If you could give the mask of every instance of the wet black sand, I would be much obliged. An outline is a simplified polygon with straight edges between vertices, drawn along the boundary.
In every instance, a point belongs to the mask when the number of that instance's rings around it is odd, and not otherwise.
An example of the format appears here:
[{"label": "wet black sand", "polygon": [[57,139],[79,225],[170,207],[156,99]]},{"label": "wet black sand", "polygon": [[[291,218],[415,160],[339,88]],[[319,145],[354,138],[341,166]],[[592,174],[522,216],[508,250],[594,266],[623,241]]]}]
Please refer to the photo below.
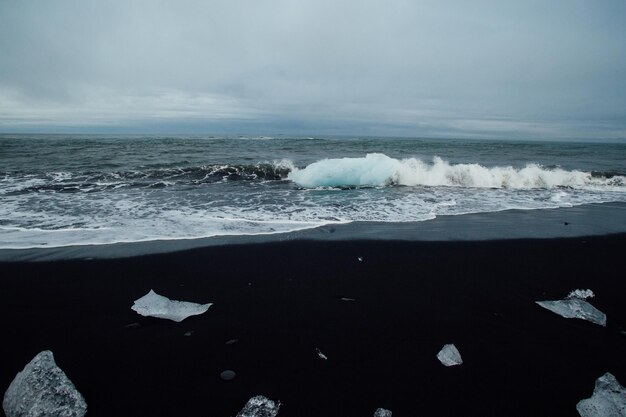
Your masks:
[{"label": "wet black sand", "polygon": [[[4,392],[17,372],[41,350],[52,349],[59,365],[85,397],[89,407],[88,416],[234,416],[251,396],[261,394],[284,403],[278,416],[371,416],[377,407],[391,408],[395,416],[576,416],[575,403],[591,395],[595,379],[608,371],[626,384],[626,257],[626,234],[562,239],[442,242],[381,241],[294,241],[206,247],[175,253],[118,259],[15,263],[0,263],[0,321],[3,331],[0,356],[0,390]],[[174,299],[214,304],[207,313],[178,323],[139,316],[129,306],[150,289]],[[579,320],[565,319],[535,305],[534,300],[563,298],[575,288],[591,288],[597,296],[589,301],[609,316],[606,328]],[[466,363],[447,369],[436,360],[437,351],[446,343],[455,343]],[[232,368],[238,375],[233,381],[221,381],[219,373]],[[316,347],[328,357],[328,361],[318,358]]]}]

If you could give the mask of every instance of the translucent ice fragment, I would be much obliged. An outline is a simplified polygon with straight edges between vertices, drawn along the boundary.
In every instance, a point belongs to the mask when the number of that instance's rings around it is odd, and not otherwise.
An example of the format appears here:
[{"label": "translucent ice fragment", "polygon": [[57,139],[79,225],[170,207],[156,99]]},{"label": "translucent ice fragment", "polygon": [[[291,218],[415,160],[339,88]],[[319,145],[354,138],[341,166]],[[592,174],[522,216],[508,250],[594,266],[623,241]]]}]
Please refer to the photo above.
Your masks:
[{"label": "translucent ice fragment", "polygon": [[443,347],[437,355],[437,357],[443,365],[448,366],[459,365],[463,363],[461,356],[457,348],[452,344],[447,344],[443,346]]},{"label": "translucent ice fragment", "polygon": [[392,412],[389,410],[381,408],[378,408],[375,412],[373,417],[392,417]]},{"label": "translucent ice fragment", "polygon": [[86,414],[87,406],[85,400],[65,374],[55,363],[52,351],[42,351],[31,360],[16,376],[5,393],[2,406],[7,417],[82,417]]},{"label": "translucent ice fragment", "polygon": [[577,318],[589,321],[602,326],[606,326],[606,315],[600,311],[583,299],[574,297],[562,300],[550,301],[536,301],[537,304],[565,318]]},{"label": "translucent ice fragment", "polygon": [[148,294],[136,300],[131,308],[142,316],[147,316],[173,320],[179,322],[191,316],[202,314],[208,310],[212,303],[204,304],[171,300],[166,297],[157,294],[151,289]]},{"label": "translucent ice fragment", "polygon": [[626,417],[626,389],[622,387],[613,375],[607,372],[596,380],[592,397],[580,401],[576,406],[577,410],[581,417]]},{"label": "translucent ice fragment", "polygon": [[575,289],[568,294],[567,298],[575,298],[584,299],[591,298],[595,297],[595,295],[591,289]]},{"label": "translucent ice fragment", "polygon": [[246,404],[242,410],[238,413],[236,417],[275,417],[278,413],[280,407],[280,403],[276,404],[276,403],[263,396],[259,395],[251,398]]},{"label": "translucent ice fragment", "polygon": [[316,348],[316,351],[319,357],[324,360],[327,360],[328,358],[325,354],[321,352],[319,348]]}]

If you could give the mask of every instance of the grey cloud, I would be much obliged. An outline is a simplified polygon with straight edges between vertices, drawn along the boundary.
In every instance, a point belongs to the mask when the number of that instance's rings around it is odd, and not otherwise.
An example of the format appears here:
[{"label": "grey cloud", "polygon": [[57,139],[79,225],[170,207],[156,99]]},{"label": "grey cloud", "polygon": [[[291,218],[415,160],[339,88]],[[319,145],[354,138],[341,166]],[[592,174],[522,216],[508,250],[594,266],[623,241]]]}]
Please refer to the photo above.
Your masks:
[{"label": "grey cloud", "polygon": [[621,137],[626,129],[626,63],[623,17],[626,7],[622,1],[531,1],[514,3],[494,1],[381,1],[367,0],[338,2],[326,0],[234,1],[33,1],[23,2],[0,0],[0,131],[86,126],[113,126],[151,129],[150,124],[210,128],[212,121],[233,130],[241,126],[280,130],[303,126],[314,131],[316,123],[328,130],[415,135],[514,135],[520,137]]}]

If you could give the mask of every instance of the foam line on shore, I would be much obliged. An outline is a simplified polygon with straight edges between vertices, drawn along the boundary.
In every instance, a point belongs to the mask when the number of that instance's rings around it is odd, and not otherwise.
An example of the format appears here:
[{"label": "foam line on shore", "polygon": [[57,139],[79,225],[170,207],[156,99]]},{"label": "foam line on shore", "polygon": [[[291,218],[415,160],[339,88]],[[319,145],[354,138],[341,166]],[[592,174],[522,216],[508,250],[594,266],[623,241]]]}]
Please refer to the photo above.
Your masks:
[{"label": "foam line on shore", "polygon": [[430,221],[407,223],[388,223],[356,222],[348,224],[330,225],[295,232],[265,235],[229,236],[183,240],[152,241],[106,245],[90,245],[40,249],[0,250],[0,261],[41,261],[61,259],[96,258],[119,258],[156,253],[172,252],[207,246],[305,240],[394,240],[417,241],[477,241],[511,239],[543,239],[606,235],[626,233],[626,203],[604,203],[546,210],[510,210],[494,213],[483,213],[449,216],[440,216]]}]

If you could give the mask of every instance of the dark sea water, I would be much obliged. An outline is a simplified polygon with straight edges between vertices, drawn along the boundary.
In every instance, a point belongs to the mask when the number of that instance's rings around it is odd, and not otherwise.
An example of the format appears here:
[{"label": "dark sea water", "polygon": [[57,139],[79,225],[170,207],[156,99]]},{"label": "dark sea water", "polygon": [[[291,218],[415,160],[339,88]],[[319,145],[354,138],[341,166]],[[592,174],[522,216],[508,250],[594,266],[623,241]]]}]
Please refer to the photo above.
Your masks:
[{"label": "dark sea water", "polygon": [[356,222],[423,222],[438,216],[496,212],[511,209],[546,209],[595,203],[626,202],[626,143],[571,143],[389,138],[331,138],[185,136],[0,135],[0,249],[46,247],[291,232],[331,224]]}]

